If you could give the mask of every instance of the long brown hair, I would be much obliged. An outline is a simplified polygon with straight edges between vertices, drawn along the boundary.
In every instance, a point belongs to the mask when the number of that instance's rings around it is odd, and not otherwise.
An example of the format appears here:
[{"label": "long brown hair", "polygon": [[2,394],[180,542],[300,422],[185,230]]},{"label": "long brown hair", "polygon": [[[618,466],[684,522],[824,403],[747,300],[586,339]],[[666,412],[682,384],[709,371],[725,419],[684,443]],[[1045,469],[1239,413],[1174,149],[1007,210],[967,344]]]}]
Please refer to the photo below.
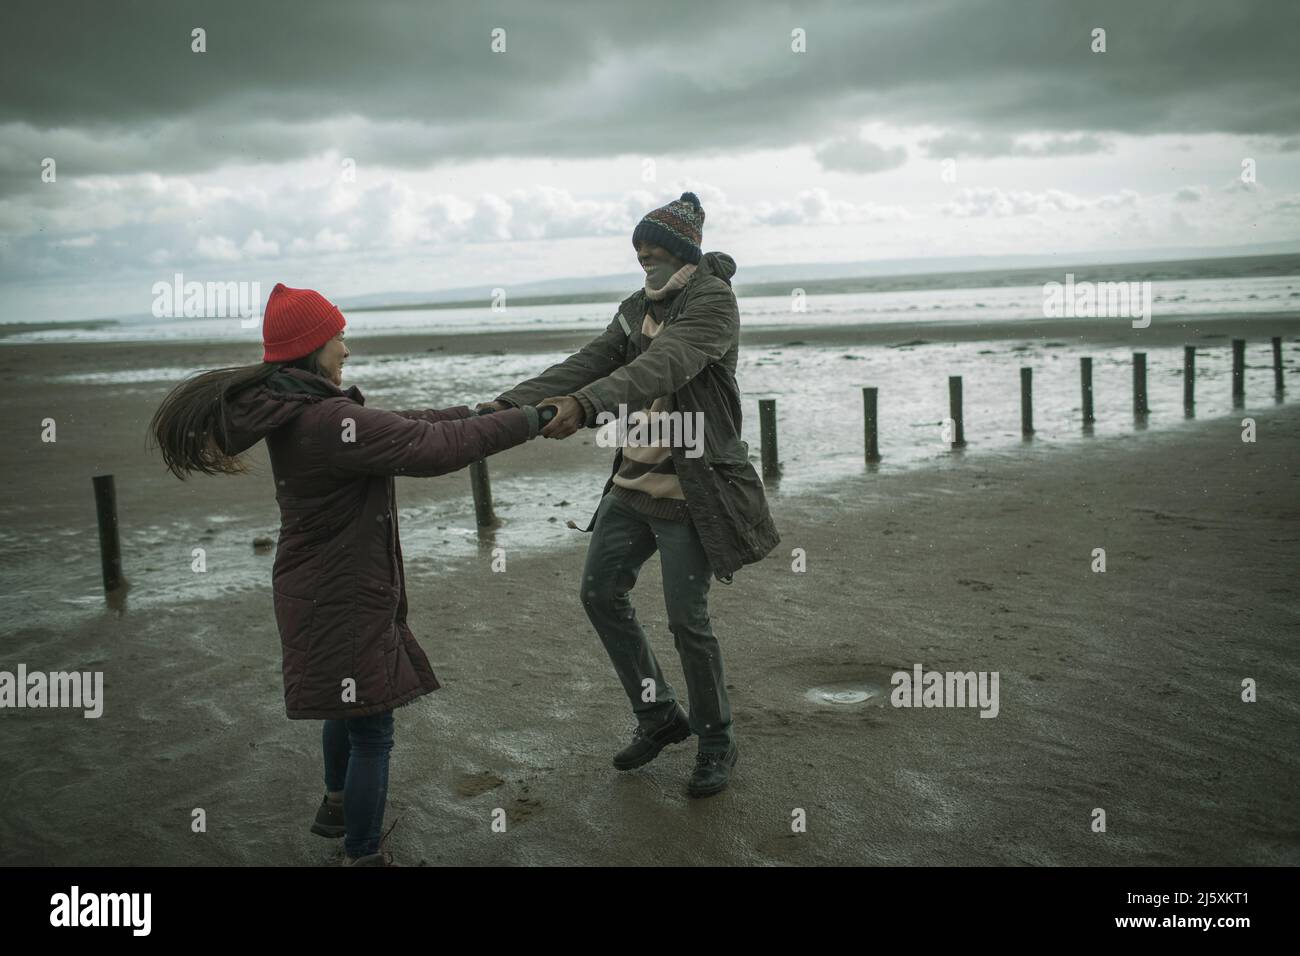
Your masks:
[{"label": "long brown hair", "polygon": [[298,368],[327,378],[318,362],[323,346],[307,356],[290,362],[263,362],[251,365],[216,369],[196,373],[173,388],[153,415],[149,427],[150,445],[158,449],[168,469],[182,481],[194,471],[209,475],[243,473],[248,469],[240,457],[226,454],[216,440],[218,428],[224,434],[226,427],[226,399],[247,388],[262,384],[283,368]]}]

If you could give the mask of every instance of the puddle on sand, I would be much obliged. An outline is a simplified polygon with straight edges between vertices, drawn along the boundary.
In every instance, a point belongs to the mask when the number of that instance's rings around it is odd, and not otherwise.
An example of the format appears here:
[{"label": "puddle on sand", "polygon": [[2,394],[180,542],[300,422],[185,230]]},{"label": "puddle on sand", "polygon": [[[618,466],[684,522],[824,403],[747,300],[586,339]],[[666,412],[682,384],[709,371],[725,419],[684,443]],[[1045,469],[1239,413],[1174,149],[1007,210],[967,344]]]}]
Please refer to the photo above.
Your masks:
[{"label": "puddle on sand", "polygon": [[885,691],[877,685],[864,682],[825,685],[812,688],[805,693],[805,699],[813,703],[834,706],[856,705],[870,702],[874,703],[884,699]]}]

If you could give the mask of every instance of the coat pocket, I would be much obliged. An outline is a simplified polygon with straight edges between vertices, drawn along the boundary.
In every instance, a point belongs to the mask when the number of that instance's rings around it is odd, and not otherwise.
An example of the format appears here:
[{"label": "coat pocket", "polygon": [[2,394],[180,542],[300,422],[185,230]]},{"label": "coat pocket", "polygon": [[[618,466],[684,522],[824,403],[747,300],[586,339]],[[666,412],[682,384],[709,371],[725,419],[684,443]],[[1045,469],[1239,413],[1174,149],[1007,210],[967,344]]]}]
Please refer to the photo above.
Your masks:
[{"label": "coat pocket", "polygon": [[310,641],[316,608],[315,600],[291,596],[279,591],[273,591],[273,600],[276,619],[283,647],[288,650],[306,651]]},{"label": "coat pocket", "polygon": [[742,532],[755,526],[767,518],[768,514],[764,484],[752,462],[745,456],[728,456],[710,460],[719,509],[728,516],[734,532]]}]

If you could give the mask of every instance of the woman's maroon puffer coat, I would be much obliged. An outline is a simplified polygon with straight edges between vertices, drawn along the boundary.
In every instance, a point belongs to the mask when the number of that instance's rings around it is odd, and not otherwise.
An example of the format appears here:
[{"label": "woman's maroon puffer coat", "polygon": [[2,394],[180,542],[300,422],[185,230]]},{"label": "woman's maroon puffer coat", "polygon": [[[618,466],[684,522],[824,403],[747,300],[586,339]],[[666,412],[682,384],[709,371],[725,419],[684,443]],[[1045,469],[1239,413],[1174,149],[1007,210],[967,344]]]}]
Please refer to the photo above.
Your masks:
[{"label": "woman's maroon puffer coat", "polygon": [[227,400],[225,434],[217,437],[225,453],[235,455],[267,439],[282,522],[273,574],[274,607],[282,645],[286,711],[289,718],[332,719],[364,716],[390,710],[440,687],[427,658],[406,623],[407,607],[395,496],[394,475],[432,476],[455,471],[478,459],[526,441],[535,434],[535,419],[518,409],[477,417],[468,407],[396,412],[367,408],[357,387],[341,390],[325,379],[297,369],[284,369],[269,385],[252,386]]}]

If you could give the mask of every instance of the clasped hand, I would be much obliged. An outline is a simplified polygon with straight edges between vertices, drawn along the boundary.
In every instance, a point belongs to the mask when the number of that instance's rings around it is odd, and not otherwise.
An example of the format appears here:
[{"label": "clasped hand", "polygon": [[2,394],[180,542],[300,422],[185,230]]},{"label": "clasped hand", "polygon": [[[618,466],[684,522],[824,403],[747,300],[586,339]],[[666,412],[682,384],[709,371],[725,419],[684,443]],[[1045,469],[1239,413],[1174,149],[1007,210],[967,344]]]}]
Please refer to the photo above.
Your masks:
[{"label": "clasped hand", "polygon": [[[541,431],[542,436],[549,438],[560,439],[566,438],[578,431],[584,425],[585,417],[581,404],[571,396],[556,396],[543,399],[537,403],[537,407],[548,405],[556,407],[556,415]],[[486,409],[498,411],[508,408],[507,404],[497,401],[479,404],[475,410],[480,412]]]}]

